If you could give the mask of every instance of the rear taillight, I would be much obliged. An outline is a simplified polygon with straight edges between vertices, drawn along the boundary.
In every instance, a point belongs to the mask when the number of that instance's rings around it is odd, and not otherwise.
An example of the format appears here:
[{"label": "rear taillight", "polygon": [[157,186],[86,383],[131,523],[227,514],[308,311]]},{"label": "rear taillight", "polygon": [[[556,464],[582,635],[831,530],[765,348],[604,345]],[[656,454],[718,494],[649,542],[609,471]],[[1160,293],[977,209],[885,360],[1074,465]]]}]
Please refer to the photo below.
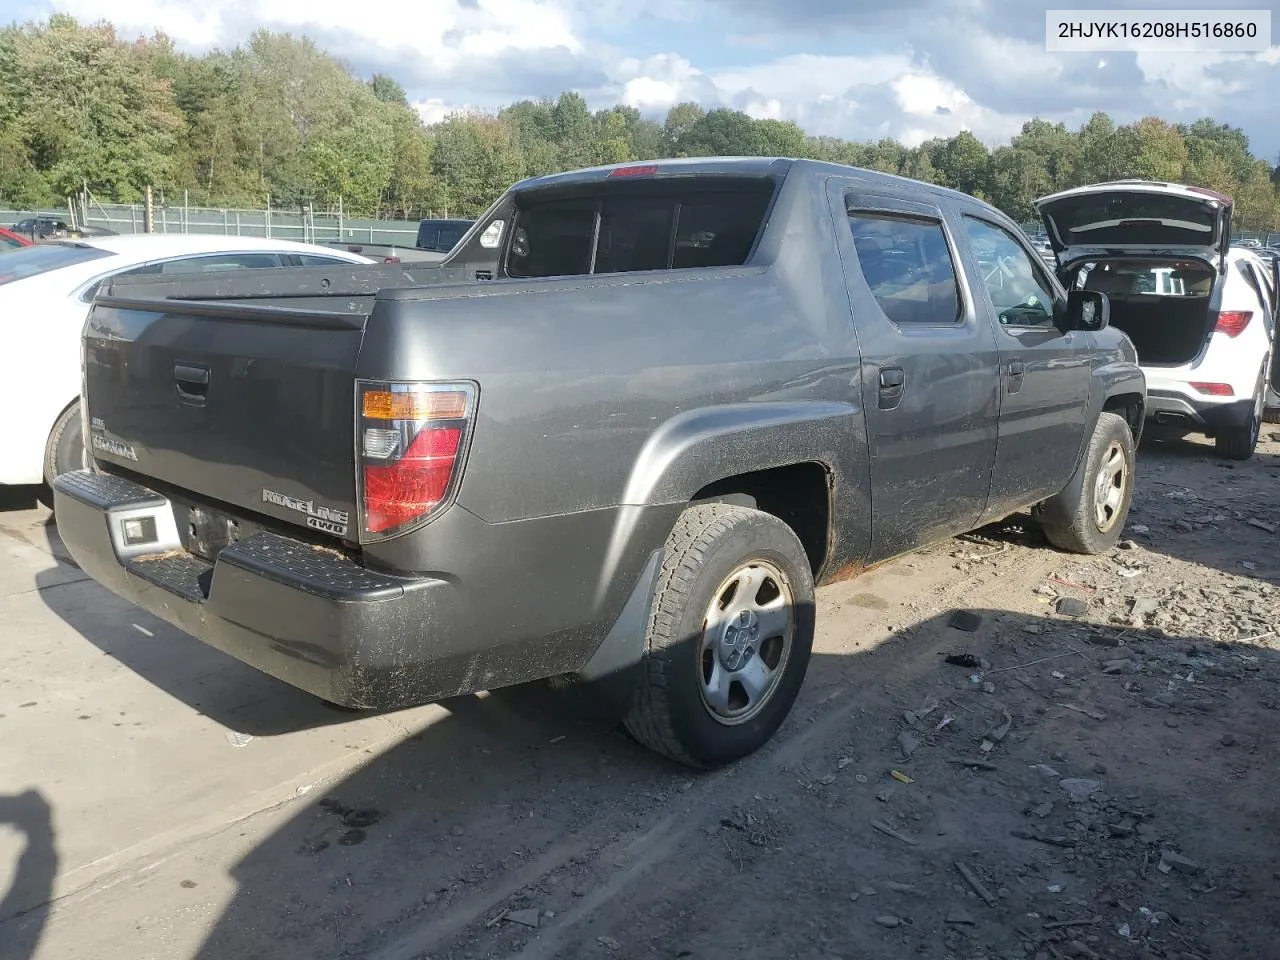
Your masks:
[{"label": "rear taillight", "polygon": [[465,383],[414,383],[357,381],[357,436],[364,539],[378,539],[402,532],[425,521],[448,500],[457,484],[476,401],[476,385]]},{"label": "rear taillight", "polygon": [[1201,393],[1214,396],[1225,396],[1229,397],[1234,395],[1234,391],[1230,384],[1210,382],[1191,382],[1190,386]]},{"label": "rear taillight", "polygon": [[1214,332],[1221,332],[1231,338],[1235,338],[1245,330],[1251,319],[1252,311],[1225,311],[1219,313]]}]

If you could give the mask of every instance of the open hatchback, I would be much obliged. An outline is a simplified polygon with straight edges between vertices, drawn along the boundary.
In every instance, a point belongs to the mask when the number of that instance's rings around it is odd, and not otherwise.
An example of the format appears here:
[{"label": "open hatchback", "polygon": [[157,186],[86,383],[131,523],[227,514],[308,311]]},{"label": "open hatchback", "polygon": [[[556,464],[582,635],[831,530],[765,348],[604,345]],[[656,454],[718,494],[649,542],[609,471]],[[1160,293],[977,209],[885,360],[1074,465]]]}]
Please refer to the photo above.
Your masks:
[{"label": "open hatchback", "polygon": [[1170,434],[1202,433],[1214,439],[1220,455],[1246,459],[1254,450],[1266,400],[1271,363],[1275,303],[1274,278],[1255,255],[1231,247],[1232,198],[1205,188],[1142,180],[1122,180],[1066,190],[1036,201],[1064,286],[1107,293],[1111,323],[1129,336],[1148,381],[1148,417]]},{"label": "open hatchback", "polygon": [[1230,240],[1231,198],[1207,189],[1176,184],[1137,180],[1124,180],[1075,188],[1040,199],[1036,204],[1046,228],[1048,239],[1063,268],[1081,260],[1125,254],[1199,258],[1223,271]]}]

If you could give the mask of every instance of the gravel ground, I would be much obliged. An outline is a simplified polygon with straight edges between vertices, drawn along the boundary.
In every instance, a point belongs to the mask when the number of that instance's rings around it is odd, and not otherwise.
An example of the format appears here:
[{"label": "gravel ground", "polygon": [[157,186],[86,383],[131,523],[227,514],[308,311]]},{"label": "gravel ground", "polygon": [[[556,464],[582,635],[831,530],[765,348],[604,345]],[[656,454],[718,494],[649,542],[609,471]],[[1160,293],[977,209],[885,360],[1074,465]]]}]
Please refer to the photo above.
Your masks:
[{"label": "gravel ground", "polygon": [[[1123,543],[1107,557],[1079,558],[1051,550],[1020,517],[893,562],[819,592],[819,633],[809,677],[792,717],[766,750],[729,769],[700,775],[655,759],[601,719],[548,690],[536,686],[450,701],[427,714],[390,715],[402,735],[359,748],[336,769],[299,773],[289,795],[214,825],[173,830],[138,856],[89,875],[54,901],[0,921],[0,958],[322,958],[326,960],[478,960],[491,957],[600,958],[1058,958],[1278,959],[1276,907],[1280,893],[1277,738],[1280,703],[1280,442],[1268,439],[1248,463],[1219,462],[1205,443],[1146,444],[1140,454],[1138,492]],[[261,739],[212,758],[212,776],[231,776]],[[145,815],[160,802],[140,795],[132,801]],[[0,688],[6,701],[24,695],[14,682]],[[75,781],[74,767],[41,774]],[[172,744],[150,762],[174,763]]]}]

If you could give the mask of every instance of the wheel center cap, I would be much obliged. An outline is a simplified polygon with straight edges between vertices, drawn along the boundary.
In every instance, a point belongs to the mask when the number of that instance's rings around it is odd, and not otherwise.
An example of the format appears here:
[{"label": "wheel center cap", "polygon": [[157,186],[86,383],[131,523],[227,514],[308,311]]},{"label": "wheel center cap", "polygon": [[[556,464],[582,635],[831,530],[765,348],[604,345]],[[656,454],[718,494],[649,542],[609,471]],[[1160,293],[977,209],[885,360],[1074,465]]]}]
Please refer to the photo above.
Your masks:
[{"label": "wheel center cap", "polygon": [[724,667],[731,672],[739,671],[751,658],[757,650],[760,631],[758,616],[752,610],[742,610],[726,627],[719,646],[719,656]]}]

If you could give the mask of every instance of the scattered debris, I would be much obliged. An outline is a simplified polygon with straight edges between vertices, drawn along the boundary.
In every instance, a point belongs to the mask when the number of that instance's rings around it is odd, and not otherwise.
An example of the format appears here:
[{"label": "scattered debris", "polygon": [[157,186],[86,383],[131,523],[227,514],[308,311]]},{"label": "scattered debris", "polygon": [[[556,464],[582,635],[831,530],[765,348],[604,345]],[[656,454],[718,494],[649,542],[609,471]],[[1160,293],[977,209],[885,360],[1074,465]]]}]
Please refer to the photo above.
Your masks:
[{"label": "scattered debris", "polygon": [[969,669],[980,667],[979,659],[968,653],[950,655],[946,657],[944,662],[951,665]]},{"label": "scattered debris", "polygon": [[947,622],[949,626],[960,631],[973,633],[977,631],[982,623],[982,617],[969,611],[955,610]]},{"label": "scattered debris", "polygon": [[1161,853],[1161,860],[1157,868],[1163,873],[1174,871],[1182,873],[1198,873],[1201,869],[1200,864],[1175,852],[1165,849]]},{"label": "scattered debris", "polygon": [[905,731],[899,734],[898,739],[899,746],[905,759],[910,759],[919,747],[920,743],[919,739]]},{"label": "scattered debris", "polygon": [[1059,785],[1068,795],[1072,802],[1079,803],[1087,800],[1102,789],[1102,785],[1099,781],[1080,778],[1067,778],[1060,781]]},{"label": "scattered debris", "polygon": [[539,927],[540,915],[539,909],[522,909],[508,912],[505,917],[506,921],[529,927],[535,928]]},{"label": "scattered debris", "polygon": [[914,779],[898,770],[894,769],[890,771],[890,776],[895,780],[904,784],[910,784],[915,782]]},{"label": "scattered debris", "polygon": [[252,741],[255,738],[251,735],[229,730],[225,732],[225,737],[228,743],[234,747],[243,747]]},{"label": "scattered debris", "polygon": [[978,896],[982,898],[988,906],[995,906],[996,898],[986,889],[973,872],[963,861],[956,861],[955,867]]},{"label": "scattered debris", "polygon": [[1089,717],[1097,721],[1105,721],[1107,718],[1107,714],[1090,708],[1068,703],[1060,703],[1057,705],[1066,709]]},{"label": "scattered debris", "polygon": [[1089,605],[1087,601],[1078,598],[1070,597],[1060,597],[1055,608],[1057,612],[1061,615],[1079,618],[1087,615],[1089,611]]},{"label": "scattered debris", "polygon": [[948,762],[957,765],[987,771],[994,771],[998,769],[997,765],[988,761],[959,759],[953,759]]},{"label": "scattered debris", "polygon": [[1112,674],[1133,673],[1137,671],[1137,664],[1132,658],[1125,658],[1107,661],[1103,666],[1103,672],[1107,674]]},{"label": "scattered debris", "polygon": [[882,915],[874,917],[874,923],[882,927],[892,929],[898,927],[902,922],[900,918],[892,915]]},{"label": "scattered debris", "polygon": [[1274,524],[1255,518],[1250,518],[1247,522],[1248,525],[1263,530],[1268,533],[1275,534],[1279,528]]},{"label": "scattered debris", "polygon": [[1002,713],[1003,719],[1001,723],[987,732],[986,738],[997,743],[1002,742],[1009,732],[1012,724],[1012,718],[1008,711],[1004,710]]},{"label": "scattered debris", "polygon": [[898,840],[911,846],[920,846],[920,841],[911,837],[906,836],[882,821],[877,820],[870,822],[874,829],[886,835]]}]

